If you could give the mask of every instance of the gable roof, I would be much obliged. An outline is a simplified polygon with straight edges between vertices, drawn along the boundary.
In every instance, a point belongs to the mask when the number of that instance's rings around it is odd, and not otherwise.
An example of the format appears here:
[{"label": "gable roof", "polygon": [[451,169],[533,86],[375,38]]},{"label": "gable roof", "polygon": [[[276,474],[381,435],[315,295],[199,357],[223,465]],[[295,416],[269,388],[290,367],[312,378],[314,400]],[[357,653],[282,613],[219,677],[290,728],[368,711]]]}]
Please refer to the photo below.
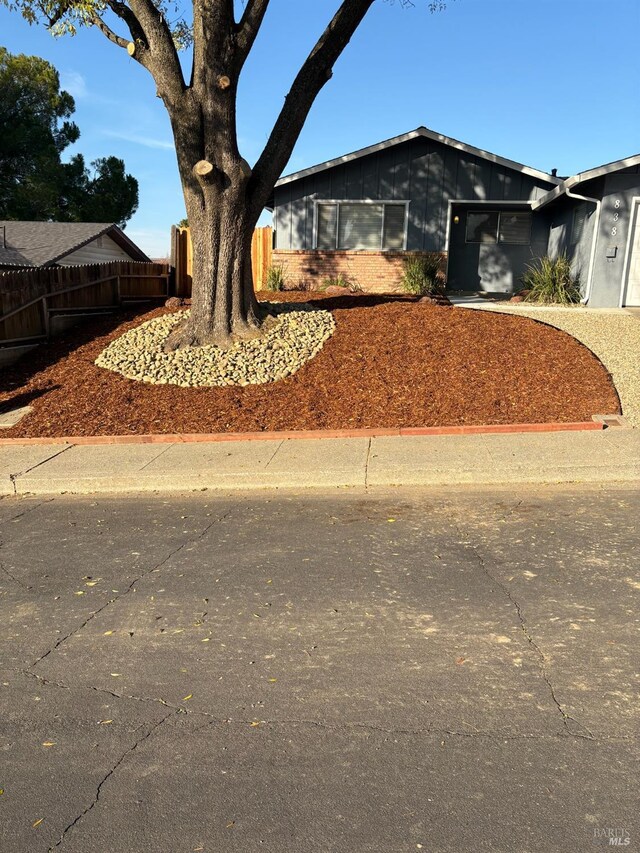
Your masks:
[{"label": "gable roof", "polygon": [[584,182],[604,176],[625,169],[640,166],[640,153],[626,158],[596,167],[585,172],[579,173],[564,180],[557,186],[533,202],[532,207],[535,210],[543,207],[562,195],[568,190]]},{"label": "gable roof", "polygon": [[0,221],[0,266],[33,267],[49,266],[58,262],[68,255],[103,235],[107,235],[117,243],[133,260],[149,262],[149,259],[136,244],[132,242],[118,226],[112,223],[76,223],[46,222]]},{"label": "gable roof", "polygon": [[322,171],[383,150],[416,138],[424,137],[475,156],[553,184],[561,184],[561,179],[545,172],[499,156],[435,132],[421,125],[414,130],[373,145],[280,178],[274,186],[278,187]]}]

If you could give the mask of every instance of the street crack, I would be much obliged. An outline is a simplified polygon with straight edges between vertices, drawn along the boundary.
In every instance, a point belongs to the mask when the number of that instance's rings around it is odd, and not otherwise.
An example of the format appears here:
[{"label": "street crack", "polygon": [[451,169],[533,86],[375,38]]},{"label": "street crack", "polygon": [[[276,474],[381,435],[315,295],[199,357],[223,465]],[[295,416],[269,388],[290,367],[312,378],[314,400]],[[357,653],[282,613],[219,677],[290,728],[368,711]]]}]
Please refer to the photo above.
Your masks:
[{"label": "street crack", "polygon": [[[456,525],[459,536],[462,542],[474,556],[480,568],[496,587],[497,586],[514,607],[520,624],[520,628],[527,642],[534,652],[538,659],[538,668],[543,679],[546,684],[553,703],[562,717],[563,726],[572,736],[589,740],[595,740],[594,736],[586,726],[567,713],[558,699],[547,671],[547,658],[532,636],[527,625],[520,603],[515,599],[506,585],[490,572],[482,555],[477,547],[469,539],[464,537],[460,528]],[[572,731],[569,725],[570,721],[584,730],[580,732]]]},{"label": "street crack", "polygon": [[68,640],[79,632],[95,618],[116,602],[128,595],[146,576],[165,565],[168,561],[186,547],[200,541],[209,531],[213,526],[227,518],[231,511],[228,512],[212,520],[197,536],[189,538],[171,551],[163,560],[147,569],[131,581],[124,591],[111,598],[101,607],[94,611],[79,625],[57,640],[54,645],[41,655],[30,665],[29,669],[33,669]]},{"label": "street crack", "polygon": [[148,729],[132,746],[128,748],[107,773],[98,784],[93,801],[70,823],[66,826],[57,842],[48,848],[48,853],[50,853],[63,844],[68,833],[96,806],[100,799],[101,793],[104,786],[115,773],[125,760],[167,720],[173,714],[168,714]]}]

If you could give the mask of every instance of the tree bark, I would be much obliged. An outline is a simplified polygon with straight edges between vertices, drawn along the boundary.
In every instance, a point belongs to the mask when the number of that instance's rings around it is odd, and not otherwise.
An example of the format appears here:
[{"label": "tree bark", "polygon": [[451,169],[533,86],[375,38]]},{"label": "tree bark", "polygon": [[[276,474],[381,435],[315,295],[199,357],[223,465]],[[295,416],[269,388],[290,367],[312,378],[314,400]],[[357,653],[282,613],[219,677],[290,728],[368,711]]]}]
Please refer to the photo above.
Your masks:
[{"label": "tree bark", "polygon": [[202,209],[188,210],[189,225],[194,259],[192,282],[192,297],[190,317],[174,330],[165,344],[165,351],[171,351],[182,347],[209,344],[228,347],[237,341],[257,336],[266,313],[260,309],[254,294],[251,260],[251,243],[256,221],[248,208],[242,186],[204,192],[205,203]]}]

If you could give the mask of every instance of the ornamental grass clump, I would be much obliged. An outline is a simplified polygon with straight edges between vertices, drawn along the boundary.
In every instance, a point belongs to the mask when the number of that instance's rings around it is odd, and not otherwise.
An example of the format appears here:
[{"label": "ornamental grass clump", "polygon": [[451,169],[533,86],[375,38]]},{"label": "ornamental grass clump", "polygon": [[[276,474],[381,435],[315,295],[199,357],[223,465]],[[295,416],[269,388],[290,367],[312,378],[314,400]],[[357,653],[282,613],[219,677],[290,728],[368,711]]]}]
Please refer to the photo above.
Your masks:
[{"label": "ornamental grass clump", "polygon": [[441,261],[441,256],[437,253],[426,253],[418,255],[409,255],[403,259],[402,287],[409,293],[420,296],[424,296],[441,292],[442,286],[438,278]]},{"label": "ornamental grass clump", "polygon": [[543,304],[558,304],[567,305],[580,303],[581,296],[579,277],[572,274],[570,259],[564,253],[556,258],[544,256],[532,264],[528,265],[522,279],[525,301]]},{"label": "ornamental grass clump", "polygon": [[285,288],[285,276],[283,267],[278,265],[272,265],[267,270],[265,284],[267,290],[275,292],[282,292]]}]

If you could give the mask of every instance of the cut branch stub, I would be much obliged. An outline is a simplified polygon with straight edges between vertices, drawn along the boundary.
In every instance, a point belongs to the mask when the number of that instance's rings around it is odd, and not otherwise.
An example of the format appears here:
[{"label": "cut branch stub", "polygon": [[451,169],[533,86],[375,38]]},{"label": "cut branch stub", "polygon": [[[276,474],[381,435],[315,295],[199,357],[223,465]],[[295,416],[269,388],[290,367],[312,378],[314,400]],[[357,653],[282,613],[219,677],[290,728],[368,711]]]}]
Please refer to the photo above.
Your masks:
[{"label": "cut branch stub", "polygon": [[135,43],[131,41],[127,45],[127,53],[132,57],[134,56],[136,51],[136,47]]},{"label": "cut branch stub", "polygon": [[225,90],[231,85],[231,81],[229,77],[225,75],[223,75],[218,78],[218,85],[220,89]]},{"label": "cut branch stub", "polygon": [[208,183],[214,180],[216,168],[212,163],[206,160],[200,160],[194,165],[193,170],[194,175],[200,180]]}]

